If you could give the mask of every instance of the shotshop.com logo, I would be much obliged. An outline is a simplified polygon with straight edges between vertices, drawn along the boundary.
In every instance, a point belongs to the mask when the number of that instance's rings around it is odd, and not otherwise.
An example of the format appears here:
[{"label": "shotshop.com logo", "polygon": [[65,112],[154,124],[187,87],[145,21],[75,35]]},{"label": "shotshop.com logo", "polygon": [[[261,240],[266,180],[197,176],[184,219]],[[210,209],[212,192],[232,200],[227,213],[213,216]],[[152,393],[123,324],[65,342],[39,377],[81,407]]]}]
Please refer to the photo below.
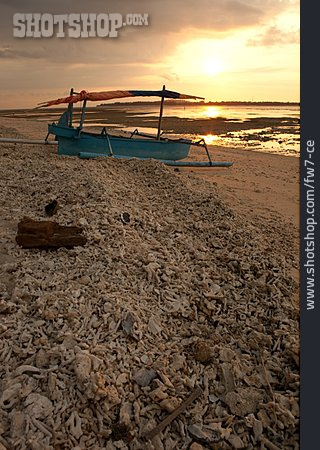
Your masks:
[{"label": "shotshop.com logo", "polygon": [[115,13],[107,14],[103,13],[97,14],[92,13],[70,14],[59,14],[59,15],[31,13],[15,13],[13,16],[13,36],[19,38],[29,37],[36,38],[49,38],[54,36],[60,38],[68,37],[73,38],[89,38],[96,37],[105,38],[107,37],[114,38],[118,36],[118,31],[121,27],[128,26],[148,26],[148,14],[128,14],[124,16],[119,13]]}]

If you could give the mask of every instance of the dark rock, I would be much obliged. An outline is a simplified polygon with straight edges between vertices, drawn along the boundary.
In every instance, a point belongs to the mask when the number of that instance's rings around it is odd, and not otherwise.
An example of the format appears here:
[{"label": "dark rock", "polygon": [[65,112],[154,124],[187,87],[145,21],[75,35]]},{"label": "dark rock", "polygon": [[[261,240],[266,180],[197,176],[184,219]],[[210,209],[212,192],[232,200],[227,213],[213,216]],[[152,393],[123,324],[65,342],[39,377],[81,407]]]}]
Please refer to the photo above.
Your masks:
[{"label": "dark rock", "polygon": [[139,370],[134,374],[133,379],[139,386],[144,387],[148,386],[151,382],[157,375],[157,373],[152,369],[145,369],[143,368]]},{"label": "dark rock", "polygon": [[45,212],[48,216],[52,216],[53,215],[57,212],[58,208],[58,202],[57,200],[53,200],[53,201],[46,205],[45,208]]},{"label": "dark rock", "polygon": [[122,213],[121,213],[120,217],[121,221],[125,224],[128,224],[130,221],[130,214],[126,212]]}]

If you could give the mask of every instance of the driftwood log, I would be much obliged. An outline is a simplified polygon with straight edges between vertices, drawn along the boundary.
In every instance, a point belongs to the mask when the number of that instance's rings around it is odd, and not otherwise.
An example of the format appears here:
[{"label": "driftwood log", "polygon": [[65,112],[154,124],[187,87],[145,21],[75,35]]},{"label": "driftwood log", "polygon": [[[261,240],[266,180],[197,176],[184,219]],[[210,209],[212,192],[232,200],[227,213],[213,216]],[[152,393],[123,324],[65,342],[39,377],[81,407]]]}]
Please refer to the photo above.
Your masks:
[{"label": "driftwood log", "polygon": [[82,235],[82,228],[74,226],[62,226],[57,223],[50,221],[37,221],[25,217],[18,223],[18,232],[16,238],[17,243],[24,248],[57,248],[62,247],[71,248],[75,246],[84,246],[87,240],[85,236]]}]

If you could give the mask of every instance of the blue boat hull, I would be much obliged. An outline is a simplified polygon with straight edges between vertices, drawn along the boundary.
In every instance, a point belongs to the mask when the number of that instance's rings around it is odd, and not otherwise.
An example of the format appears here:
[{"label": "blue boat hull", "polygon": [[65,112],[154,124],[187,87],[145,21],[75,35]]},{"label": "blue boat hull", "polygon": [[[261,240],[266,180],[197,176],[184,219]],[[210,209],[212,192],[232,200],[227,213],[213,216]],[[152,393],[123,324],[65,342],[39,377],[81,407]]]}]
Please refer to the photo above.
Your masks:
[{"label": "blue boat hull", "polygon": [[187,140],[159,140],[139,138],[132,138],[113,136],[105,134],[97,134],[79,131],[79,129],[53,124],[48,127],[50,133],[56,136],[58,140],[58,154],[62,155],[77,156],[84,153],[90,154],[94,157],[94,154],[119,157],[138,158],[151,158],[159,160],[165,160],[176,161],[184,159],[188,156],[192,142]]}]

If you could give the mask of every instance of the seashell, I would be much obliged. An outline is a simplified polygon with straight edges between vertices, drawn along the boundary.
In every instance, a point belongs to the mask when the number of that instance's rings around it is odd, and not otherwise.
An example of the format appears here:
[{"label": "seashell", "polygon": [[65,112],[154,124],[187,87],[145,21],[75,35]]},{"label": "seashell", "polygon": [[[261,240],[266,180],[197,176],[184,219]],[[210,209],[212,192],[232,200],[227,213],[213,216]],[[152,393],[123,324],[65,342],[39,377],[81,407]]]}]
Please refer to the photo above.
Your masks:
[{"label": "seashell", "polygon": [[3,391],[0,402],[2,408],[5,409],[11,409],[15,403],[19,400],[19,392],[22,386],[20,383],[17,383],[13,384]]},{"label": "seashell", "polygon": [[119,375],[116,380],[116,385],[120,385],[124,384],[128,382],[128,375],[127,373],[123,373]]},{"label": "seashell", "polygon": [[158,375],[159,375],[162,381],[166,386],[170,388],[174,388],[174,386],[167,376],[167,375],[162,372],[163,371],[158,371]]},{"label": "seashell", "polygon": [[[15,309],[15,305],[13,302],[7,301],[3,299],[0,299],[0,314],[8,314],[14,311]],[[5,289],[6,288],[1,289],[1,285],[0,288],[2,291],[2,293]]]},{"label": "seashell", "polygon": [[52,402],[46,397],[40,394],[36,393],[31,393],[25,400],[26,413],[32,417],[38,419],[43,419],[51,415],[53,409]]},{"label": "seashell", "polygon": [[83,433],[82,429],[81,427],[82,423],[81,419],[76,411],[72,411],[71,415],[70,416],[66,422],[66,426],[69,427],[70,433],[78,440],[79,440]]},{"label": "seashell", "polygon": [[24,413],[20,411],[15,411],[17,412],[14,412],[11,418],[10,430],[11,438],[15,440],[16,439],[22,437],[25,431],[26,425],[26,418]]},{"label": "seashell", "polygon": [[174,411],[181,403],[181,402],[182,401],[175,397],[170,397],[166,398],[160,402],[160,407],[170,413]]},{"label": "seashell", "polygon": [[54,394],[56,393],[57,381],[57,376],[55,373],[51,372],[48,377],[48,388],[49,396],[53,399]]},{"label": "seashell", "polygon": [[127,427],[129,427],[131,423],[133,413],[132,408],[132,404],[128,402],[126,402],[121,406],[119,414],[119,420],[120,424],[124,424]]},{"label": "seashell", "polygon": [[50,362],[50,358],[48,354],[44,349],[40,348],[36,354],[35,359],[35,363],[36,367],[40,369],[48,367]]},{"label": "seashell", "polygon": [[83,217],[78,220],[78,221],[81,226],[87,226],[89,225],[87,220],[85,220],[87,219]]},{"label": "seashell", "polygon": [[41,372],[39,368],[29,365],[23,365],[19,367],[15,370],[15,376],[19,376],[25,373],[35,374],[39,374]]},{"label": "seashell", "polygon": [[149,394],[152,399],[157,402],[161,401],[167,398],[168,396],[169,395],[165,392],[164,391],[165,387],[163,386],[159,386],[158,388],[153,391]]},{"label": "seashell", "polygon": [[177,354],[173,354],[175,355],[172,355],[172,359],[171,366],[174,370],[178,371],[185,367],[186,363],[186,359],[185,356]]},{"label": "seashell", "polygon": [[188,432],[190,436],[199,441],[205,444],[210,444],[215,443],[220,441],[220,434],[216,431],[208,429],[202,429],[200,426],[196,425],[191,425],[189,426],[188,427]]},{"label": "seashell", "polygon": [[121,402],[121,398],[120,400],[119,394],[117,390],[114,386],[106,386],[104,391],[108,404],[112,406],[115,405],[119,405]]},{"label": "seashell", "polygon": [[255,413],[259,402],[261,402],[263,398],[263,395],[260,391],[248,388],[239,388],[235,391],[232,391],[227,393],[225,397],[225,403],[229,406],[231,413],[236,415],[243,416],[251,413]]},{"label": "seashell", "polygon": [[148,364],[150,362],[150,358],[146,355],[142,355],[140,358],[141,362],[145,364]]},{"label": "seashell", "polygon": [[74,370],[77,377],[80,382],[85,382],[89,379],[92,366],[92,362],[90,357],[88,354],[84,353],[77,353],[75,357],[74,364]]},{"label": "seashell", "polygon": [[203,446],[195,442],[194,442],[190,445],[189,450],[203,450]]},{"label": "seashell", "polygon": [[161,333],[162,329],[160,319],[156,317],[151,317],[149,320],[148,325],[148,329],[152,334],[156,335],[160,333]]}]

